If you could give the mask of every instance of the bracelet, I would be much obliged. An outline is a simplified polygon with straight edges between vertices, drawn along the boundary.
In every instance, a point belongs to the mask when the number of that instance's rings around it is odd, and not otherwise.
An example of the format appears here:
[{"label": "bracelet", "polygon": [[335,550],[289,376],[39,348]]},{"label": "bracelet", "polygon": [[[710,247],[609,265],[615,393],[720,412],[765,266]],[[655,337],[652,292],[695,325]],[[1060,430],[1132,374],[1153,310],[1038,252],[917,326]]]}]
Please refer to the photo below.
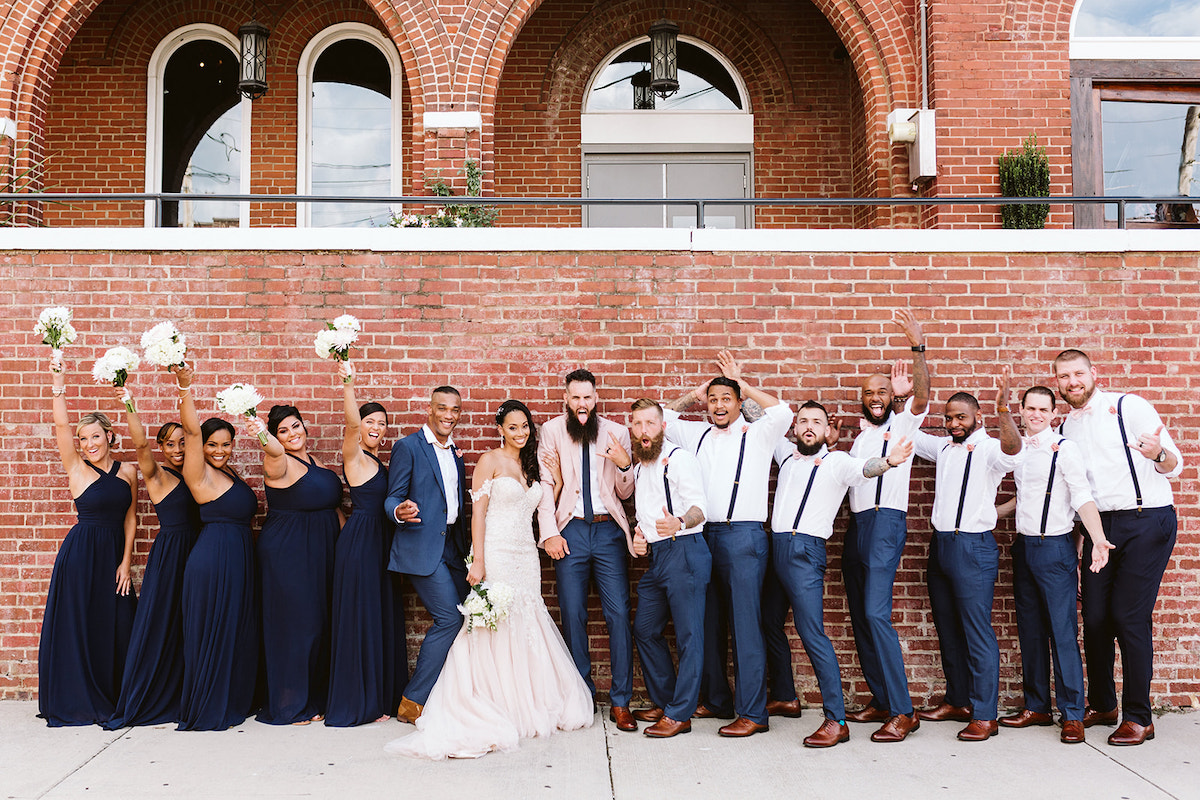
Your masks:
[{"label": "bracelet", "polygon": [[912,352],[917,353],[924,353],[926,350],[926,344],[919,344],[921,345],[912,346],[911,348]]},{"label": "bracelet", "polygon": [[1006,405],[997,405],[997,413],[1010,413],[1010,407]]},{"label": "bracelet", "polygon": [[61,397],[65,395],[66,391],[66,387],[52,387],[52,395],[56,397]]}]

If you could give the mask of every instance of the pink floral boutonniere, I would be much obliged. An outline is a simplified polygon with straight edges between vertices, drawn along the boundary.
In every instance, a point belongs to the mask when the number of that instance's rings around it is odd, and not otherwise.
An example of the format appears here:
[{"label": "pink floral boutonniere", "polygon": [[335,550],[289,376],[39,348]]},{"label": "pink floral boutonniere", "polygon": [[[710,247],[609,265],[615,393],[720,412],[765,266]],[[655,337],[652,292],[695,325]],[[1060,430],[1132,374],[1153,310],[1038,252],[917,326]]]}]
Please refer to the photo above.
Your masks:
[{"label": "pink floral boutonniere", "polygon": [[1054,453],[1059,451],[1059,444],[1056,443],[1051,445],[1051,449]]},{"label": "pink floral boutonniere", "polygon": [[817,457],[813,462],[814,466],[815,467],[820,465],[822,461],[821,457]]},{"label": "pink floral boutonniere", "polygon": [[890,431],[886,431],[883,436],[884,440],[886,441],[890,441]]},{"label": "pink floral boutonniere", "polygon": [[749,425],[743,425],[741,429],[741,431],[743,434],[748,432],[750,428],[749,429]]},{"label": "pink floral boutonniere", "polygon": [[966,449],[969,453],[973,451],[975,449],[975,445],[971,444],[967,444],[969,445],[966,445]]}]

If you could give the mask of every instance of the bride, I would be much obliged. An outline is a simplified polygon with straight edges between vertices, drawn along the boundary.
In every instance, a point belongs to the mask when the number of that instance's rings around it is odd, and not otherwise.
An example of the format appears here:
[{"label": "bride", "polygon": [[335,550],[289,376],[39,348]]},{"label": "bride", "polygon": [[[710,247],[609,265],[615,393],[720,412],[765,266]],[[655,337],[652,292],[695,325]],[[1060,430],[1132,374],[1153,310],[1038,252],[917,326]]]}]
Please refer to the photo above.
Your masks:
[{"label": "bride", "polygon": [[539,475],[536,434],[530,410],[520,401],[507,400],[495,415],[503,445],[479,458],[472,479],[472,552],[467,579],[471,585],[507,585],[514,595],[507,616],[499,620],[494,631],[483,624],[464,625],[453,644],[443,668],[412,734],[387,744],[388,752],[431,759],[479,757],[491,751],[516,749],[520,739],[591,726],[593,719],[593,701],[541,597],[541,569],[532,528],[533,513],[543,498]]}]

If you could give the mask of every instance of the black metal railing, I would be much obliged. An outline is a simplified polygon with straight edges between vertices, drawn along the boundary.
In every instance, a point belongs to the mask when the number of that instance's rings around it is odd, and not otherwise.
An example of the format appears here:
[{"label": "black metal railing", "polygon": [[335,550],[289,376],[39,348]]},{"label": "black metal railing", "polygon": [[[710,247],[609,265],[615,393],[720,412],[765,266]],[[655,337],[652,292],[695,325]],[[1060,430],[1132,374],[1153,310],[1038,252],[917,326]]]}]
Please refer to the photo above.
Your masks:
[{"label": "black metal railing", "polygon": [[1116,228],[1127,228],[1127,206],[1147,204],[1190,207],[1193,202],[1200,203],[1200,198],[1173,196],[1156,197],[1110,196],[995,197],[991,196],[870,198],[866,197],[694,198],[491,197],[451,196],[343,196],[284,194],[103,193],[93,192],[25,192],[21,193],[0,193],[0,203],[44,202],[58,204],[81,202],[150,202],[154,204],[154,224],[161,227],[164,204],[175,202],[229,202],[271,204],[292,203],[324,204],[453,205],[571,207],[612,206],[691,206],[695,211],[696,228],[704,228],[706,211],[710,206],[775,207],[908,207],[1038,205],[1061,206],[1117,206]]}]

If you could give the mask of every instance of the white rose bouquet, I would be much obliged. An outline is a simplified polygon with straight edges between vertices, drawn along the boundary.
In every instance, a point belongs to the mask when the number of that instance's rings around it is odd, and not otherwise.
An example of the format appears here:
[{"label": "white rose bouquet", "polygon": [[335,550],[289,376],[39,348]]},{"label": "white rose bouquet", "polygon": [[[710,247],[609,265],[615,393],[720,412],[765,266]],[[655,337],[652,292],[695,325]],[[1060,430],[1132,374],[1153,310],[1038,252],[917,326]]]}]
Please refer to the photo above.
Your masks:
[{"label": "white rose bouquet", "polygon": [[466,619],[468,632],[472,631],[475,625],[483,625],[493,631],[497,630],[499,622],[508,616],[515,594],[511,587],[506,584],[484,581],[473,586],[463,603],[458,607]]},{"label": "white rose bouquet", "polygon": [[[92,373],[94,381],[101,384],[108,384],[118,388],[124,387],[129,375],[139,365],[140,360],[136,353],[128,348],[119,346],[108,350],[93,365]],[[127,391],[123,398],[126,408],[131,413],[135,412],[132,402]]]},{"label": "white rose bouquet", "polygon": [[166,368],[174,366],[184,367],[187,348],[184,338],[179,332],[174,324],[170,322],[164,322],[156,325],[142,335],[141,344],[144,356],[150,363]]},{"label": "white rose bouquet", "polygon": [[318,332],[315,339],[314,348],[319,357],[327,359],[331,357],[338,361],[344,362],[348,360],[350,347],[357,342],[358,335],[361,330],[361,324],[358,319],[351,315],[345,314],[327,323],[325,327]]},{"label": "white rose bouquet", "polygon": [[[220,410],[234,416],[243,416],[249,418],[257,418],[257,406],[265,399],[249,384],[236,383],[228,388],[218,393],[216,397],[216,404]],[[267,443],[267,435],[265,431],[258,434],[258,439],[264,447]]]},{"label": "white rose bouquet", "polygon": [[61,306],[45,308],[40,314],[34,329],[35,334],[42,336],[43,343],[52,346],[52,358],[61,358],[63,346],[73,343],[77,337],[77,333],[71,323],[72,313],[70,309]]}]

